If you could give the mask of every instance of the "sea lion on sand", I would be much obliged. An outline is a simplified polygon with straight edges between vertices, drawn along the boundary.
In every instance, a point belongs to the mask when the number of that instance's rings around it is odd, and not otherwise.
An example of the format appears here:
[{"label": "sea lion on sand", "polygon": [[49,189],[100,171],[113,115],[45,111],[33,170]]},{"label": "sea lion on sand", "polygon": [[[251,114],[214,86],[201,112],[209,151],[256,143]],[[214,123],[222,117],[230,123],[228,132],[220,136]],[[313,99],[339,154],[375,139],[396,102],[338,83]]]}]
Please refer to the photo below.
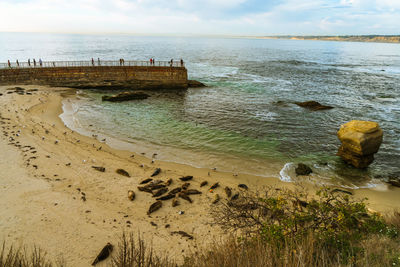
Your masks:
[{"label": "sea lion on sand", "polygon": [[92,166],[92,168],[96,170],[101,172],[105,172],[105,168],[104,167]]},{"label": "sea lion on sand", "polygon": [[117,168],[116,173],[122,175],[123,176],[130,177],[129,173],[123,169],[118,169]]},{"label": "sea lion on sand", "polygon": [[140,184],[145,184],[150,182],[154,179],[148,178],[140,182]]},{"label": "sea lion on sand", "polygon": [[186,192],[187,195],[201,194],[203,193],[195,189],[188,189]]},{"label": "sea lion on sand", "polygon": [[173,189],[168,193],[170,194],[174,194],[178,193],[182,191],[182,187],[178,187],[174,189]]},{"label": "sea lion on sand", "polygon": [[164,194],[168,191],[168,188],[164,188],[166,187],[159,189],[159,190],[154,193],[153,192],[153,197],[158,197]]},{"label": "sea lion on sand", "polygon": [[153,177],[157,175],[161,172],[161,169],[159,168],[158,168],[153,172],[154,173],[150,176]]},{"label": "sea lion on sand", "polygon": [[150,193],[152,194],[153,193],[151,189],[146,186],[141,186],[143,187],[139,186],[137,187],[139,191]]},{"label": "sea lion on sand", "polygon": [[248,190],[248,186],[244,184],[240,184],[237,186],[246,190]]},{"label": "sea lion on sand", "polygon": [[183,190],[186,190],[190,185],[190,183],[185,183],[181,186]]},{"label": "sea lion on sand", "polygon": [[179,192],[178,195],[179,197],[191,203],[192,203],[192,201],[190,197],[186,194],[183,192]]},{"label": "sea lion on sand", "polygon": [[201,181],[200,187],[206,186],[208,183],[207,181],[203,181],[202,183]]},{"label": "sea lion on sand", "polygon": [[129,190],[128,193],[128,198],[132,201],[133,201],[135,197],[135,193],[131,190]]},{"label": "sea lion on sand", "polygon": [[154,184],[156,185],[149,184],[148,187],[153,190],[154,190],[166,187],[165,184]]},{"label": "sea lion on sand", "polygon": [[175,207],[179,205],[179,202],[177,198],[175,197],[172,201],[172,207]]},{"label": "sea lion on sand", "polygon": [[148,212],[146,213],[149,215],[154,212],[161,208],[162,206],[162,201],[156,201],[156,202],[152,204],[149,208]]},{"label": "sea lion on sand", "polygon": [[195,238],[193,236],[183,231],[174,231],[170,233],[172,234],[170,235],[174,234],[178,234],[182,236],[182,237],[186,237],[191,240],[191,239]]},{"label": "sea lion on sand", "polygon": [[226,188],[225,186],[225,192],[228,198],[230,198],[232,194],[232,192],[231,188],[227,186]]},{"label": "sea lion on sand", "polygon": [[175,197],[175,194],[168,194],[166,195],[158,198],[155,200],[167,200],[171,199]]},{"label": "sea lion on sand", "polygon": [[217,189],[215,188],[219,187],[219,182],[218,182],[214,184],[209,188],[212,189]]},{"label": "sea lion on sand", "polygon": [[96,258],[92,264],[93,266],[97,264],[99,262],[106,259],[111,253],[113,250],[113,245],[109,243],[106,244],[106,245],[101,251]]},{"label": "sea lion on sand", "polygon": [[172,179],[171,177],[170,179],[168,179],[165,183],[166,186],[170,186],[171,185],[173,180]]},{"label": "sea lion on sand", "polygon": [[239,197],[239,193],[234,194],[231,198],[231,200],[237,200]]},{"label": "sea lion on sand", "polygon": [[219,194],[216,194],[213,201],[212,200],[212,204],[216,204],[220,199],[220,198]]},{"label": "sea lion on sand", "polygon": [[187,176],[179,178],[181,181],[188,181],[193,179],[193,176]]}]

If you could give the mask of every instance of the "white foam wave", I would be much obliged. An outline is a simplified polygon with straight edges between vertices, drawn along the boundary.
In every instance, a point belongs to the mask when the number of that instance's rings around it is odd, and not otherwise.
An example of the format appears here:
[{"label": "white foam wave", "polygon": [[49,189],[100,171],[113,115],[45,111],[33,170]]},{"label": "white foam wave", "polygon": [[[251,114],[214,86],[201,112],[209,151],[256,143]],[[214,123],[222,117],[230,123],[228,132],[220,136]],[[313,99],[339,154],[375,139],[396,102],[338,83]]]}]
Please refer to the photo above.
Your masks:
[{"label": "white foam wave", "polygon": [[286,163],[279,173],[280,175],[280,180],[286,182],[291,182],[293,181],[291,177],[294,177],[295,175],[295,164],[292,162],[288,162],[290,163]]}]

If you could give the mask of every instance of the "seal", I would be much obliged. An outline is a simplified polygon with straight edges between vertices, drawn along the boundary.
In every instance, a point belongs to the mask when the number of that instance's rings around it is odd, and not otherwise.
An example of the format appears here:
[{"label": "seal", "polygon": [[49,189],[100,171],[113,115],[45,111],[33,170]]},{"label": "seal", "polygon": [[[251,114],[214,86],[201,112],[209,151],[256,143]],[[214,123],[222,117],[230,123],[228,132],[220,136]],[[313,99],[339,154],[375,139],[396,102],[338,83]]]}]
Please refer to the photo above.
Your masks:
[{"label": "seal", "polygon": [[238,187],[243,189],[248,190],[248,186],[245,184],[239,184]]},{"label": "seal", "polygon": [[168,191],[168,188],[165,187],[160,189],[159,190],[154,193],[153,192],[153,197],[158,197],[164,194]]},{"label": "seal", "polygon": [[230,198],[232,194],[232,192],[231,188],[227,186],[226,188],[225,186],[225,192],[228,198]]},{"label": "seal", "polygon": [[171,185],[173,180],[172,179],[171,177],[170,179],[168,179],[165,183],[166,186],[170,186]]},{"label": "seal", "polygon": [[168,193],[170,194],[174,194],[178,193],[182,191],[182,187],[178,187],[173,189]]},{"label": "seal", "polygon": [[183,190],[186,190],[190,185],[190,183],[185,183],[181,186]]},{"label": "seal", "polygon": [[175,207],[179,205],[179,202],[176,196],[172,201],[172,207]]},{"label": "seal", "polygon": [[105,168],[104,167],[92,166],[92,168],[96,170],[101,172],[105,172]]},{"label": "seal", "polygon": [[203,193],[195,189],[188,189],[186,192],[187,195],[190,195],[201,194]]},{"label": "seal", "polygon": [[170,193],[166,195],[158,198],[155,200],[167,200],[171,199],[175,197],[175,194],[170,194]]},{"label": "seal", "polygon": [[161,168],[156,168],[156,169],[151,176],[152,177],[156,176],[157,175],[161,172]]},{"label": "seal", "polygon": [[202,183],[201,181],[200,187],[206,186],[208,183],[207,181],[203,181]]},{"label": "seal", "polygon": [[162,207],[162,201],[159,200],[157,201],[150,206],[148,211],[147,214],[149,215],[154,212],[158,210]]},{"label": "seal", "polygon": [[118,169],[117,168],[116,173],[122,175],[123,176],[130,177],[129,173],[123,169]]},{"label": "seal", "polygon": [[231,200],[237,200],[239,197],[239,193],[234,194],[231,198]]},{"label": "seal", "polygon": [[128,197],[132,202],[135,198],[135,193],[131,190],[129,190],[128,193]]},{"label": "seal", "polygon": [[148,178],[146,179],[141,181],[140,184],[145,184],[150,182],[154,179]]},{"label": "seal", "polygon": [[179,192],[178,195],[179,197],[191,203],[192,203],[192,201],[190,197],[186,194],[183,192]]},{"label": "seal", "polygon": [[219,182],[218,182],[214,184],[209,188],[212,189],[217,189],[215,188],[219,187]]},{"label": "seal", "polygon": [[193,176],[187,176],[179,178],[181,181],[188,181],[193,179]]},{"label": "seal", "polygon": [[212,204],[217,204],[215,203],[219,202],[220,198],[219,194],[216,194],[212,202]]},{"label": "seal", "polygon": [[104,260],[109,257],[109,256],[113,250],[113,245],[109,243],[108,242],[100,252],[93,262],[92,264],[93,266],[97,264],[99,262]]}]

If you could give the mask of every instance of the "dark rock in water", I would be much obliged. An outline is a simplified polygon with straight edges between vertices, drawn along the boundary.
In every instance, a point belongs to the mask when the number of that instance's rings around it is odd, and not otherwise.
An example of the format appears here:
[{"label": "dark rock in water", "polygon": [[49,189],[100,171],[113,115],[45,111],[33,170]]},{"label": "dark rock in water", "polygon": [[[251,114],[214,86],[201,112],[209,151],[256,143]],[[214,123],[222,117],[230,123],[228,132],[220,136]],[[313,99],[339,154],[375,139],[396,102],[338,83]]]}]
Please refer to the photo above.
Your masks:
[{"label": "dark rock in water", "polygon": [[315,101],[307,101],[305,102],[295,102],[295,104],[301,107],[309,109],[316,111],[319,110],[324,110],[331,109],[334,107],[330,106],[323,105]]},{"label": "dark rock in water", "polygon": [[189,88],[193,88],[206,87],[206,85],[205,84],[195,80],[188,80],[188,86]]},{"label": "dark rock in water", "polygon": [[98,171],[103,172],[105,172],[105,168],[103,167],[93,166],[91,167]]},{"label": "dark rock in water", "polygon": [[129,177],[130,177],[129,173],[123,169],[117,169],[116,172],[117,173],[124,176]]},{"label": "dark rock in water", "polygon": [[106,259],[110,255],[113,250],[113,245],[109,243],[106,244],[106,245],[101,251],[96,258],[92,264],[93,266],[97,264],[97,263]]},{"label": "dark rock in water", "polygon": [[150,176],[153,177],[157,175],[161,172],[161,169],[159,168],[158,168],[153,172],[154,173]]},{"label": "dark rock in water", "polygon": [[312,169],[308,166],[302,163],[299,163],[297,167],[295,169],[296,175],[308,175],[312,173]]},{"label": "dark rock in water", "polygon": [[150,96],[149,95],[143,92],[123,92],[116,95],[110,96],[102,96],[102,101],[118,102],[125,101],[133,100],[146,99]]},{"label": "dark rock in water", "polygon": [[188,181],[193,179],[193,176],[187,176],[179,178],[181,181]]},{"label": "dark rock in water", "polygon": [[160,201],[158,201],[154,203],[150,206],[148,211],[147,214],[149,215],[154,212],[158,210],[162,207],[162,201],[158,200]]}]

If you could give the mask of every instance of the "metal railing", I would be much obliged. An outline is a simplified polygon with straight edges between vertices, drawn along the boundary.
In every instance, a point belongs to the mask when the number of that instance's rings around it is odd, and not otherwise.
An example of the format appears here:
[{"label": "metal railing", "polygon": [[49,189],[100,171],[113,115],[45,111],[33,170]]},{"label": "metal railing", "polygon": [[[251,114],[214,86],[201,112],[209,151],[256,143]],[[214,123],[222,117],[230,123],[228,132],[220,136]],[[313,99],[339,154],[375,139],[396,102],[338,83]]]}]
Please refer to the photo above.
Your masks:
[{"label": "metal railing", "polygon": [[146,61],[133,61],[129,60],[123,61],[101,60],[96,60],[92,61],[90,60],[88,61],[43,61],[40,63],[39,61],[21,62],[0,63],[0,69],[19,68],[44,68],[67,67],[87,67],[110,66],[137,66],[160,67],[184,67],[184,63],[180,61],[159,61],[155,60],[154,62]]}]

